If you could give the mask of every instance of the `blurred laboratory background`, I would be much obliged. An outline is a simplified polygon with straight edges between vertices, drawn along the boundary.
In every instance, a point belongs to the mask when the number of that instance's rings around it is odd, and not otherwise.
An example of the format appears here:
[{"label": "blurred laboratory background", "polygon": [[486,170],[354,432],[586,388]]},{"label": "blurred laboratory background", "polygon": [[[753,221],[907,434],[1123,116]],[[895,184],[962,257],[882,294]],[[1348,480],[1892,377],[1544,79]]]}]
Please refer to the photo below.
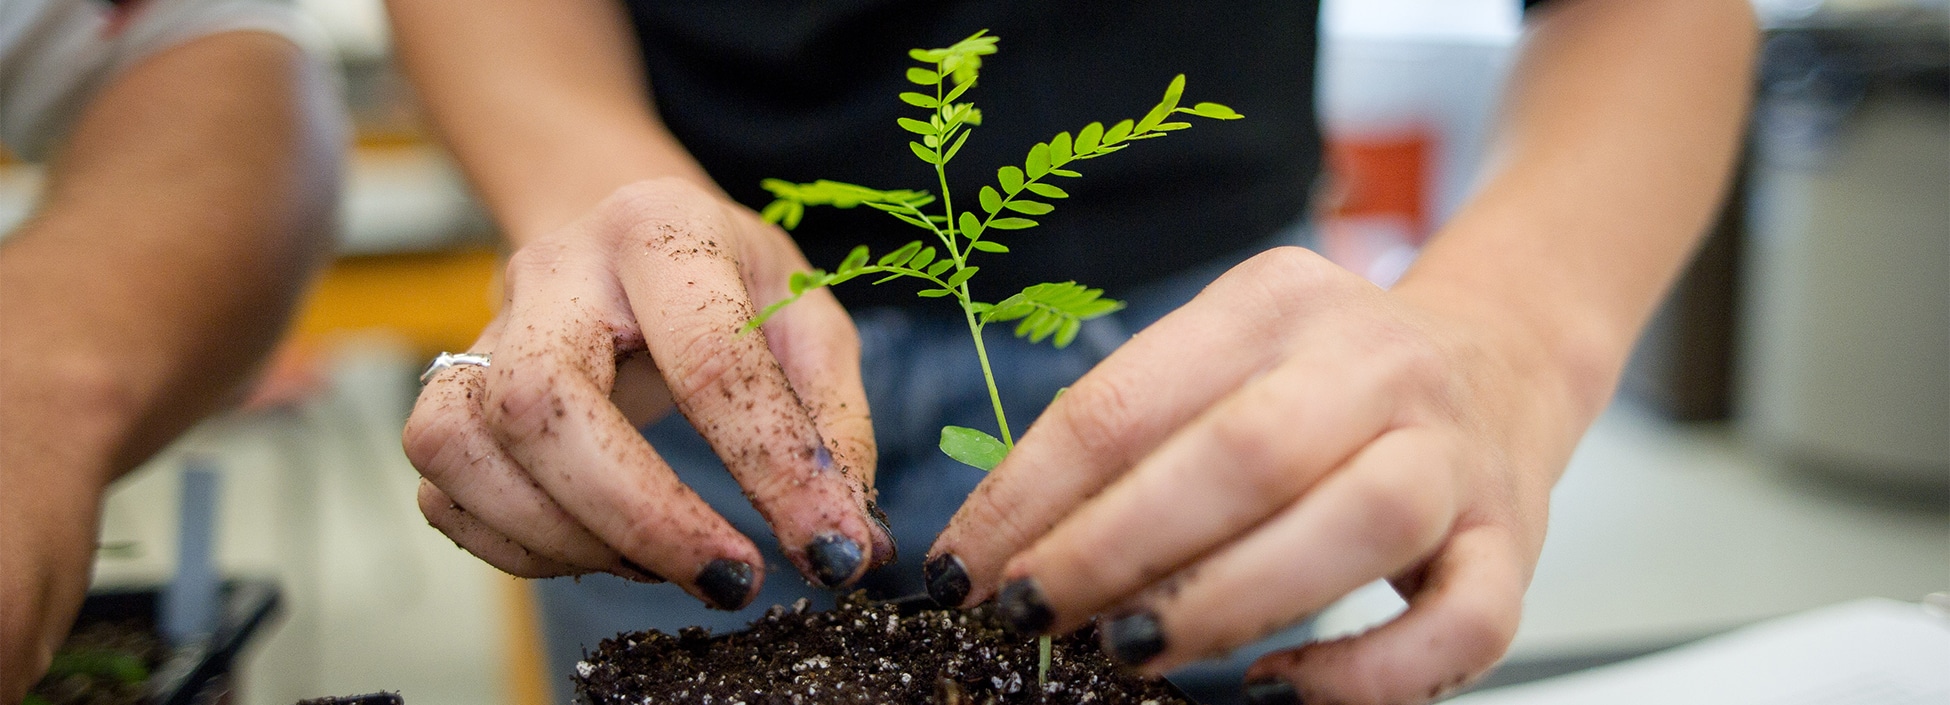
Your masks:
[{"label": "blurred laboratory background", "polygon": [[[1678,643],[1772,617],[1869,596],[1913,602],[1950,587],[1950,72],[1950,5],[1942,0],[1755,0],[1767,32],[1750,138],[1736,187],[1702,251],[1641,343],[1618,400],[1590,432],[1556,491],[1550,533],[1506,673],[1555,669]],[[339,259],[317,285],[250,402],[203,425],[118,486],[108,502],[96,583],[104,588],[166,581],[178,561],[183,501],[213,506],[211,557],[221,576],[270,580],[282,593],[281,609],[240,654],[233,703],[285,705],[305,697],[396,689],[415,705],[544,704],[562,673],[545,672],[529,588],[464,553],[424,523],[414,503],[415,473],[400,452],[400,428],[416,392],[415,373],[434,352],[465,349],[494,310],[498,255],[491,226],[422,122],[392,61],[381,0],[298,0],[330,38],[357,133],[341,215]],[[1332,186],[1322,198],[1323,252],[1383,284],[1403,272],[1420,244],[1467,195],[1519,31],[1515,0],[1326,0],[1319,107],[1329,136]],[[11,228],[31,211],[41,181],[36,167],[0,157],[0,230]],[[1357,596],[1322,617],[1323,630],[1354,629],[1400,606],[1383,594]],[[215,471],[215,497],[189,497],[186,467]]]}]

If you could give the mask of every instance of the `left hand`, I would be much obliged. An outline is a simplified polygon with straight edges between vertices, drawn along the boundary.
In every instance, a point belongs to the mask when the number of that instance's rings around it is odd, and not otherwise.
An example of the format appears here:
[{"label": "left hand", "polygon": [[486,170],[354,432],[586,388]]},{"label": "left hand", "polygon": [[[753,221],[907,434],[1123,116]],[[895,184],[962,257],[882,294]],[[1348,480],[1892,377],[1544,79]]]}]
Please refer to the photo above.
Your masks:
[{"label": "left hand", "polygon": [[961,605],[979,602],[1000,590],[999,609],[1021,631],[1066,633],[1099,614],[1110,653],[1152,675],[1228,651],[1303,619],[1365,583],[1387,577],[1411,604],[1401,618],[1360,636],[1267,655],[1249,670],[1249,684],[1271,702],[1398,703],[1429,700],[1483,673],[1500,657],[1514,636],[1524,593],[1543,541],[1549,491],[1596,408],[1532,334],[1466,296],[1402,286],[1387,292],[1305,250],[1281,247],[1237,266],[1189,303],[1139,334],[1057,399],[957,514],[930,552],[929,592]]}]

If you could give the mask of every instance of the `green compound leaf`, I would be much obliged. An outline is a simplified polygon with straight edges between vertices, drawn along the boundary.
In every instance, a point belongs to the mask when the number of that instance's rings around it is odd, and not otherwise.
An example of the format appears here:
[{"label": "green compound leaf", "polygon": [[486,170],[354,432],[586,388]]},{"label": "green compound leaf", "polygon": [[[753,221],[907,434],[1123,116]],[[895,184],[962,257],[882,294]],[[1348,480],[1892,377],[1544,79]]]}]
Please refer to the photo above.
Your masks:
[{"label": "green compound leaf", "polygon": [[1074,150],[1077,155],[1085,155],[1093,153],[1097,148],[1104,133],[1104,126],[1098,122],[1092,122],[1080,131],[1075,139]]},{"label": "green compound leaf", "polygon": [[984,185],[979,192],[979,201],[982,208],[985,212],[992,214],[1001,209],[1003,205],[1003,200],[1001,196],[994,188]]},{"label": "green compound leaf", "polygon": [[997,171],[998,181],[1008,195],[1014,195],[1023,189],[1025,184],[1025,176],[1022,170],[1014,166],[1003,166]]},{"label": "green compound leaf", "polygon": [[1103,298],[1101,289],[1088,288],[1073,282],[1035,284],[997,303],[981,316],[984,323],[1019,320],[1014,333],[1019,337],[1029,337],[1033,343],[1053,336],[1057,347],[1065,347],[1074,341],[1083,321],[1103,316],[1122,308],[1123,302]]},{"label": "green compound leaf", "polygon": [[1001,243],[990,241],[975,241],[971,246],[976,250],[993,253],[1005,253],[1009,252],[1009,248]]},{"label": "green compound leaf", "polygon": [[944,259],[936,262],[927,268],[926,274],[937,277],[942,273],[953,266],[954,262],[950,259]]},{"label": "green compound leaf", "polygon": [[953,295],[953,291],[946,289],[934,288],[936,289],[928,289],[917,292],[917,295],[924,298],[939,298]]},{"label": "green compound leaf", "polygon": [[1030,215],[1044,215],[1054,210],[1052,205],[1040,202],[1020,199],[1010,201],[1006,207],[1010,210]]},{"label": "green compound leaf", "polygon": [[939,445],[940,449],[948,456],[960,462],[985,471],[991,471],[1006,457],[1008,449],[1000,440],[985,432],[975,429],[957,426],[945,426],[942,430]]},{"label": "green compound leaf", "polygon": [[902,101],[919,108],[930,109],[934,109],[939,107],[939,102],[932,96],[916,92],[904,92],[899,94],[899,97]]},{"label": "green compound leaf", "polygon": [[940,74],[930,70],[922,68],[915,67],[907,69],[906,74],[906,78],[911,82],[918,85],[929,86],[937,85],[941,78]]},{"label": "green compound leaf", "polygon": [[1037,222],[1031,219],[1014,217],[1006,217],[992,220],[989,224],[989,228],[1004,230],[1018,230],[1025,229],[1036,226]]}]

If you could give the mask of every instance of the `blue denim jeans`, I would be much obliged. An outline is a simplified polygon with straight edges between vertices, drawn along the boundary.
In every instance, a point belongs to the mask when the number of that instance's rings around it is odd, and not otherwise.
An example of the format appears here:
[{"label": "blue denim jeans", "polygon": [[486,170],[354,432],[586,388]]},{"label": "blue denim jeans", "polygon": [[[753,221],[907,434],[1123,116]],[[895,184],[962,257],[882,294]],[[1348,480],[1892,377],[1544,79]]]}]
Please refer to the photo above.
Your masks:
[{"label": "blue denim jeans", "polygon": [[[878,308],[854,314],[861,340],[863,376],[878,444],[877,498],[900,547],[899,560],[871,572],[861,585],[882,597],[922,592],[922,560],[933,540],[985,473],[948,458],[937,447],[941,426],[958,425],[996,432],[994,415],[965,321],[953,305],[944,301],[929,310]],[[694,490],[766,553],[764,587],[748,608],[737,612],[712,611],[674,586],[637,584],[604,574],[537,581],[552,674],[569,674],[582,655],[616,633],[656,628],[669,633],[693,624],[719,632],[741,629],[770,606],[808,597],[816,607],[830,607],[834,593],[808,585],[780,553],[768,527],[708,446],[681,415],[675,414],[645,429],[645,437]],[[1134,333],[1182,304],[1244,256],[1191,269],[1129,295],[1124,311],[1086,323],[1074,344],[1064,349],[1012,337],[1003,325],[984,340],[1012,430],[1020,435],[1060,389],[1072,383]],[[567,676],[557,680],[557,702],[571,702]],[[1304,230],[1297,227],[1279,241],[1298,242]]]}]

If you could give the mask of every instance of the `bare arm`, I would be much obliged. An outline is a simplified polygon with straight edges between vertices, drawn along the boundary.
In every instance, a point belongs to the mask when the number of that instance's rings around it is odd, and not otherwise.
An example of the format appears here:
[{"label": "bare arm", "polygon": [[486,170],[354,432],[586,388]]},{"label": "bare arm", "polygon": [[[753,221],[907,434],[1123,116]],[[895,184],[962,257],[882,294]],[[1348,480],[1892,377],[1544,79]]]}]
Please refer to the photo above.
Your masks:
[{"label": "bare arm", "polygon": [[0,597],[7,611],[0,619],[0,700],[17,701],[37,677],[72,620],[88,582],[103,489],[230,396],[277,337],[296,298],[327,251],[342,135],[336,125],[315,120],[329,96],[317,67],[288,41],[265,34],[235,33],[208,37],[164,51],[134,67],[97,94],[52,168],[43,208],[0,248],[0,504]]},{"label": "bare arm", "polygon": [[1746,114],[1757,35],[1749,5],[1731,0],[1631,2],[1564,0],[1533,14],[1505,105],[1505,116],[1481,190],[1438,236],[1397,289],[1436,299],[1470,301],[1480,315],[1527,329],[1553,358],[1588,419],[1608,400],[1623,362],[1644,323],[1692,252],[1724,194]]},{"label": "bare arm", "polygon": [[401,59],[442,135],[516,248],[573,221],[624,184],[660,177],[678,177],[715,192],[716,187],[663,126],[654,111],[622,4],[605,0],[528,1],[524,0],[389,0]]}]

